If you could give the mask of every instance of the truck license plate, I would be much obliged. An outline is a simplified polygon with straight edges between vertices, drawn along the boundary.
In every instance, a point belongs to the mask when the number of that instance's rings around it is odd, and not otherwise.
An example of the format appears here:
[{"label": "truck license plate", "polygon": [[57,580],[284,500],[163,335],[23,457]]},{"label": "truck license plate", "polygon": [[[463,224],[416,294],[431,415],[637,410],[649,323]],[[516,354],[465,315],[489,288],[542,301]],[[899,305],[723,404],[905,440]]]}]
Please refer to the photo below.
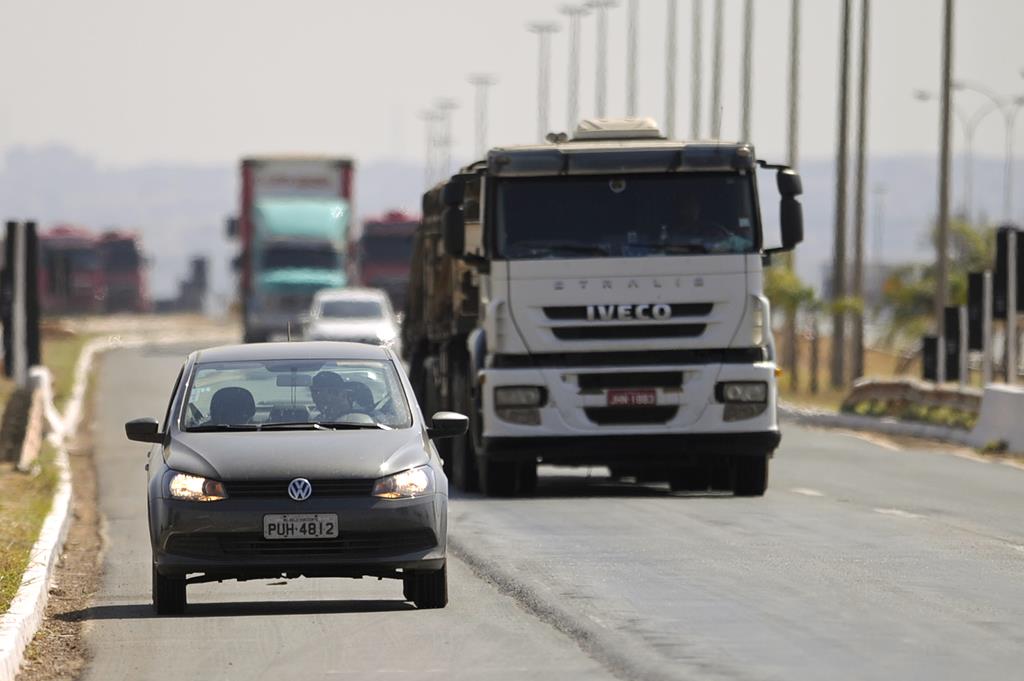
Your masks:
[{"label": "truck license plate", "polygon": [[263,517],[264,533],[265,539],[308,539],[335,538],[339,537],[338,518],[337,514],[268,514]]},{"label": "truck license plate", "polygon": [[609,390],[607,393],[607,405],[610,407],[639,407],[656,406],[657,402],[657,392],[653,389],[632,389],[618,390]]}]

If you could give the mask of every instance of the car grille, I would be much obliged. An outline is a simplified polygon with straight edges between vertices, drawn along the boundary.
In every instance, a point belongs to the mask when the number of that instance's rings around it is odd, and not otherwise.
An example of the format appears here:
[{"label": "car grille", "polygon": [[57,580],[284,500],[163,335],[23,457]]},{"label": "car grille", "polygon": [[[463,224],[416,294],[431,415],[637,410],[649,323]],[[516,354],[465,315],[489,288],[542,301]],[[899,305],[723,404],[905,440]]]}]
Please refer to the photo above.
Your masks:
[{"label": "car grille", "polygon": [[706,328],[706,324],[647,324],[617,325],[603,325],[560,327],[552,327],[551,331],[558,340],[615,340],[636,339],[691,338],[702,335]]},{"label": "car grille", "polygon": [[257,534],[236,534],[202,533],[175,535],[170,538],[165,549],[170,554],[210,558],[222,556],[242,557],[249,556],[325,556],[329,555],[351,557],[395,555],[425,550],[435,547],[438,542],[433,531],[429,529],[399,532],[352,532],[335,539],[314,539],[268,540]]},{"label": "car grille", "polygon": [[656,407],[599,407],[583,408],[587,418],[599,425],[639,425],[664,423],[675,417],[679,410],[679,406],[660,406]]},{"label": "car grille", "polygon": [[[312,492],[312,497],[338,497],[369,496],[372,492],[373,486],[375,481],[371,479],[341,479],[337,480],[311,480]],[[229,498],[288,498],[287,487],[292,480],[251,481],[225,482]]]}]

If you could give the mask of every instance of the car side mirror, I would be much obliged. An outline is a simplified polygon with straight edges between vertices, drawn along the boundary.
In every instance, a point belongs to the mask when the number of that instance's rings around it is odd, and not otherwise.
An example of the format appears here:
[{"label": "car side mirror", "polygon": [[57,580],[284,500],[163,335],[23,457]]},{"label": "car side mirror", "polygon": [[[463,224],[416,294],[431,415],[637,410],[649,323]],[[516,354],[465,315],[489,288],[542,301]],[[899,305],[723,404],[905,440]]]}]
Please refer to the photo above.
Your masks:
[{"label": "car side mirror", "polygon": [[465,250],[465,223],[463,209],[458,206],[447,206],[442,213],[442,230],[443,246],[446,254],[453,257],[461,257]]},{"label": "car side mirror", "polygon": [[457,437],[466,434],[468,430],[469,420],[467,416],[453,412],[437,412],[432,416],[431,425],[428,429],[428,434],[431,439],[435,439]]},{"label": "car side mirror", "polygon": [[162,442],[164,438],[164,434],[159,432],[159,424],[156,419],[149,417],[145,417],[129,421],[125,423],[125,431],[128,439],[134,441],[152,443],[158,443]]}]

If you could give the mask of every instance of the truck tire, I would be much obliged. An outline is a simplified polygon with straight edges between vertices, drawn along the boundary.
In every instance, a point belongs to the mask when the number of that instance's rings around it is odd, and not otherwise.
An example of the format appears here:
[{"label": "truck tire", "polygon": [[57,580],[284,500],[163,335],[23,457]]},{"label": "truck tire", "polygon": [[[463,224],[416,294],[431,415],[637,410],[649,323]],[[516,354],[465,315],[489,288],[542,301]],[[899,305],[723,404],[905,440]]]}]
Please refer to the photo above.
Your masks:
[{"label": "truck tire", "polygon": [[158,615],[178,615],[183,614],[187,603],[186,592],[186,582],[184,578],[173,578],[160,575],[154,562],[152,566],[152,599],[154,609]]},{"label": "truck tire", "polygon": [[466,374],[466,367],[460,365],[453,379],[453,394],[457,402],[455,411],[465,414],[470,418],[470,426],[465,436],[454,439],[452,443],[452,481],[457,488],[465,492],[479,492],[479,474],[477,468],[477,450],[476,443],[480,441],[481,414],[471,393]]},{"label": "truck tire", "polygon": [[448,601],[447,579],[446,564],[437,571],[421,572],[412,573],[416,582],[414,587],[413,602],[420,609],[433,609],[444,608]]},{"label": "truck tire", "polygon": [[495,461],[486,457],[477,459],[480,491],[487,497],[510,497],[515,496],[519,488],[520,468],[516,462],[502,461]]},{"label": "truck tire", "polygon": [[406,601],[415,602],[416,598],[417,574],[412,572],[404,572],[402,577],[403,583],[403,596]]},{"label": "truck tire", "polygon": [[737,456],[735,462],[735,469],[734,492],[735,496],[763,496],[767,488],[769,468],[769,455]]},{"label": "truck tire", "polygon": [[518,494],[522,496],[533,496],[536,492],[538,478],[537,463],[533,461],[523,462],[518,464]]},{"label": "truck tire", "polygon": [[710,467],[702,461],[696,466],[674,468],[669,471],[669,485],[672,492],[707,492],[711,482]]}]

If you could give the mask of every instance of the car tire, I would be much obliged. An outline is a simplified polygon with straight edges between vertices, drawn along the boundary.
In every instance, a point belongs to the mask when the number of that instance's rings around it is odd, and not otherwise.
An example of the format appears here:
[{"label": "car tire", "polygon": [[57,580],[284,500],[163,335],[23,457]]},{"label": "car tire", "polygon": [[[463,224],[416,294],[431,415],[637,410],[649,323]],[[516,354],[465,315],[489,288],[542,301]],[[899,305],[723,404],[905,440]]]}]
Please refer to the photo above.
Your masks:
[{"label": "car tire", "polygon": [[502,461],[495,461],[488,458],[483,458],[477,460],[480,491],[487,497],[510,497],[516,494],[520,477],[519,466],[516,462]]},{"label": "car tire", "polygon": [[158,571],[154,563],[152,569],[152,598],[155,611],[160,615],[179,615],[183,613],[187,604],[186,591],[186,580],[182,577],[169,577],[161,575]]},{"label": "car tire", "polygon": [[416,600],[416,595],[417,577],[416,573],[410,572],[405,572],[403,575],[403,596],[406,601],[415,602]]},{"label": "car tire", "polygon": [[737,456],[735,462],[735,469],[734,492],[735,496],[749,497],[754,496],[763,496],[767,488],[769,468],[769,455],[755,455],[753,456]]},{"label": "car tire", "polygon": [[413,573],[415,582],[413,603],[420,609],[435,609],[444,608],[448,601],[447,576],[446,564],[437,571]]}]

